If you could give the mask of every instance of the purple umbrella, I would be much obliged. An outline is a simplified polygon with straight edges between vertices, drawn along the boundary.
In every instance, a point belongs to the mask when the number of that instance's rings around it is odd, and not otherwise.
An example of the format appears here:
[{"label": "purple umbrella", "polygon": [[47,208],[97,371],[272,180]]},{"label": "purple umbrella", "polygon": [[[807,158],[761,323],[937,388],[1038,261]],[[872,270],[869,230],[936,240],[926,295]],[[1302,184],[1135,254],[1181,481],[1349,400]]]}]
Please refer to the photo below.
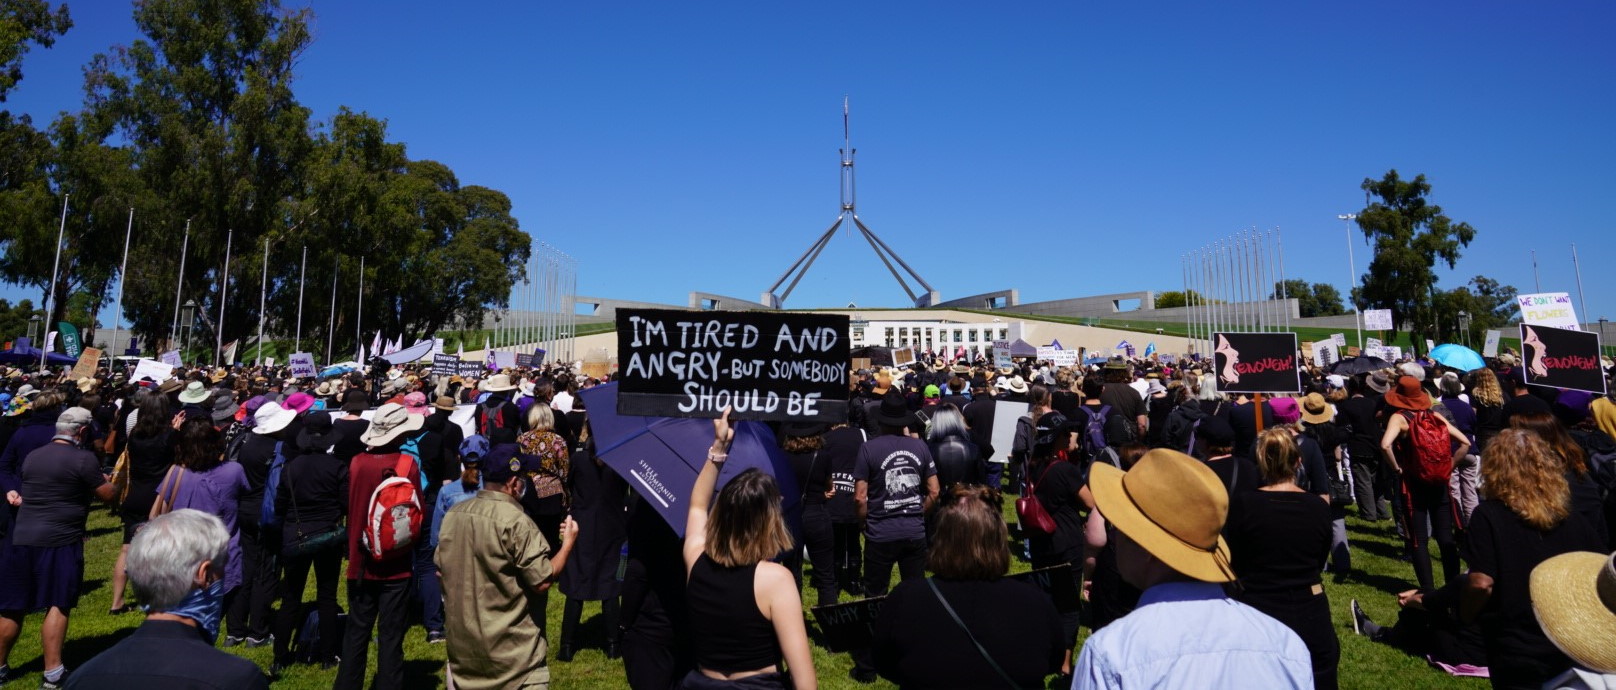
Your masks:
[{"label": "purple umbrella", "polygon": [[[711,419],[651,417],[618,414],[615,382],[584,389],[578,393],[584,399],[598,458],[620,475],[683,537],[690,494],[714,438]],[[746,469],[756,467],[776,478],[780,486],[786,515],[793,515],[800,497],[793,472],[771,429],[757,421],[734,421],[735,441],[717,479],[719,488]]]}]

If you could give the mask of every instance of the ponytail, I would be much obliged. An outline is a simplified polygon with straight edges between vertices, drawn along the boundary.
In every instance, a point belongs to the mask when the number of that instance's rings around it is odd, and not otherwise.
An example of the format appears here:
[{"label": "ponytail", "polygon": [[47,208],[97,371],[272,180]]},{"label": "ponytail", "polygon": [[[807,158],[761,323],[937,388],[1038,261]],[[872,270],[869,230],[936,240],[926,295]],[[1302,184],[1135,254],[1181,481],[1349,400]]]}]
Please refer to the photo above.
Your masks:
[{"label": "ponytail", "polygon": [[480,474],[477,465],[464,465],[463,472],[461,476],[461,480],[464,490],[468,492],[476,491],[480,482]]}]

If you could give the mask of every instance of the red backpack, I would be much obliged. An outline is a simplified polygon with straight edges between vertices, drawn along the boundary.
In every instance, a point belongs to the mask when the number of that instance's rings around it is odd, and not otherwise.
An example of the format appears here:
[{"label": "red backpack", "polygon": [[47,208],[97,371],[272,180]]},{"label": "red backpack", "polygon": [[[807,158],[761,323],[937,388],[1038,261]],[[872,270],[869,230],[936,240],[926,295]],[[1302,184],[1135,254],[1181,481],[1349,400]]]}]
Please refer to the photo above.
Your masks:
[{"label": "red backpack", "polygon": [[410,553],[420,537],[424,515],[419,492],[412,478],[411,466],[414,460],[410,455],[395,454],[396,464],[389,474],[374,490],[368,504],[360,539],[362,548],[374,560],[390,560]]},{"label": "red backpack", "polygon": [[1453,450],[1446,423],[1430,410],[1402,410],[1402,414],[1408,425],[1407,457],[1403,459],[1403,473],[1423,483],[1446,486],[1453,469]]}]

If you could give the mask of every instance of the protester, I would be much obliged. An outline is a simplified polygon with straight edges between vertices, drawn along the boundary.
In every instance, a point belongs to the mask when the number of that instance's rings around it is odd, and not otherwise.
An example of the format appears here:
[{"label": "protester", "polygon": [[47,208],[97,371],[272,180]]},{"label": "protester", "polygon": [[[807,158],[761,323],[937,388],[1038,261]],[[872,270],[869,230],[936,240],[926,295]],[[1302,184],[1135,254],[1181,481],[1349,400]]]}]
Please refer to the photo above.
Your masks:
[{"label": "protester", "polygon": [[333,456],[341,462],[348,463],[356,455],[364,451],[366,447],[361,438],[369,428],[370,423],[361,416],[369,407],[369,398],[363,389],[353,388],[343,394],[341,408],[342,416],[334,421],[334,428],[338,435],[338,439],[333,448]]},{"label": "protester", "polygon": [[[300,649],[327,668],[334,666],[340,640],[337,595],[346,530],[342,523],[348,500],[348,467],[328,452],[338,438],[330,415],[319,411],[309,416],[294,439],[293,459],[287,461],[276,495],[265,499],[274,501],[276,513],[285,517],[278,546],[282,604],[274,620],[275,661],[271,668],[272,677],[293,663],[291,652],[293,629],[306,619],[302,597],[311,568],[314,572],[316,592],[315,608],[318,619],[318,648]],[[309,640],[301,640],[300,648],[309,646]]]},{"label": "protester", "polygon": [[[1080,583],[1084,559],[1084,503],[1079,494],[1084,484],[1084,469],[1068,458],[1077,457],[1080,429],[1056,412],[1047,412],[1037,421],[1028,476],[1031,482],[1028,495],[1036,497],[1047,514],[1054,520],[1055,530],[1051,533],[1042,533],[1023,524],[1023,531],[1027,533],[1031,565],[1035,569],[1067,564],[1075,587]],[[1059,669],[1062,676],[1071,675],[1071,650],[1076,641],[1080,618],[1077,611],[1061,614],[1063,654]]]},{"label": "protester", "polygon": [[[363,685],[372,633],[376,631],[377,667],[374,687],[380,690],[396,690],[402,686],[404,669],[403,647],[413,550],[385,559],[374,558],[361,544],[361,534],[369,517],[371,495],[384,479],[397,475],[417,482],[421,472],[417,461],[399,452],[405,435],[422,427],[423,417],[410,414],[402,405],[387,403],[377,409],[365,434],[360,439],[369,449],[354,456],[349,465],[348,515],[356,517],[347,524],[347,576],[348,614],[334,690],[357,690]],[[401,462],[406,471],[397,472]]]},{"label": "protester", "polygon": [[[712,498],[721,465],[727,460],[734,435],[727,410],[714,422],[715,440],[692,490],[683,549],[696,669],[685,676],[682,687],[693,690],[726,688],[734,681],[743,681],[746,688],[790,688],[809,690],[817,687],[799,594],[787,569],[768,560],[791,546],[792,540],[783,519],[779,489],[773,478],[754,468],[736,475]],[[783,656],[787,671],[782,674],[779,663]],[[866,464],[861,452],[860,468]]]},{"label": "protester", "polygon": [[1595,530],[1601,541],[1609,541],[1601,488],[1590,475],[1586,455],[1582,448],[1564,429],[1554,416],[1541,413],[1520,413],[1511,418],[1509,428],[1524,430],[1534,435],[1546,443],[1553,453],[1557,466],[1564,472],[1570,493],[1572,512],[1582,516]]},{"label": "protester", "polygon": [[939,485],[944,492],[956,484],[985,485],[987,480],[980,449],[971,439],[962,414],[949,403],[937,407],[933,414],[927,440],[927,444],[936,465]]},{"label": "protester", "polygon": [[1574,664],[1570,669],[1541,686],[1553,690],[1590,690],[1616,687],[1616,619],[1616,554],[1589,552],[1572,552],[1547,559],[1532,570],[1530,577],[1530,597],[1535,617],[1540,623],[1545,634]]},{"label": "protester", "polygon": [[1360,518],[1372,522],[1378,522],[1392,516],[1387,504],[1390,495],[1383,490],[1390,470],[1379,449],[1379,442],[1384,433],[1384,423],[1379,414],[1379,405],[1387,388],[1384,378],[1376,374],[1363,379],[1351,378],[1344,380],[1349,398],[1337,406],[1338,420],[1348,432],[1347,451],[1352,470],[1354,496]]},{"label": "protester", "polygon": [[1223,417],[1209,415],[1203,419],[1196,432],[1197,439],[1204,464],[1213,471],[1225,488],[1226,496],[1256,490],[1260,485],[1260,471],[1252,460],[1244,456],[1235,456],[1234,449],[1237,434]]},{"label": "protester", "polygon": [[549,687],[550,675],[545,664],[547,645],[534,614],[544,615],[539,595],[549,589],[557,575],[564,570],[580,527],[568,516],[560,526],[561,540],[554,550],[534,524],[526,518],[519,499],[529,489],[528,475],[539,471],[539,458],[519,452],[514,445],[495,446],[482,460],[480,472],[485,488],[446,513],[435,557],[443,576],[449,670],[454,686],[466,690]]},{"label": "protester", "polygon": [[833,494],[827,500],[826,504],[832,527],[832,555],[838,588],[842,591],[857,596],[863,593],[862,573],[863,569],[862,522],[859,518],[855,497],[854,471],[861,446],[868,439],[863,427],[850,423],[835,425],[824,435],[821,452],[829,468]]},{"label": "protester", "polygon": [[520,434],[517,441],[522,453],[534,456],[541,461],[532,477],[533,495],[523,501],[548,543],[555,544],[560,542],[560,526],[570,506],[569,483],[570,461],[567,440],[554,431],[555,411],[546,404],[535,404],[529,409],[526,424],[529,430]]},{"label": "protester", "polygon": [[1351,467],[1345,450],[1349,434],[1335,422],[1335,408],[1321,395],[1315,391],[1303,397],[1301,402],[1298,443],[1307,445],[1298,449],[1306,455],[1316,448],[1325,474],[1322,480],[1313,473],[1304,472],[1309,491],[1321,495],[1330,508],[1332,531],[1330,554],[1330,569],[1339,577],[1347,575],[1351,570],[1351,552],[1345,520],[1345,509],[1350,503],[1350,497],[1341,495],[1341,489],[1350,489],[1347,471]]},{"label": "protester", "polygon": [[222,645],[228,648],[244,642],[250,649],[270,644],[270,611],[277,584],[274,553],[280,539],[274,524],[262,524],[264,502],[269,500],[272,509],[275,496],[265,496],[272,467],[295,452],[295,434],[293,423],[298,412],[274,402],[268,402],[259,407],[254,416],[255,426],[227,449],[228,461],[238,463],[244,471],[249,488],[240,498],[238,519],[243,586],[227,594],[226,611],[227,634]]},{"label": "protester", "polygon": [[[1405,375],[1397,380],[1397,389],[1385,395],[1386,404],[1394,411],[1389,417],[1380,444],[1384,458],[1400,479],[1406,548],[1421,589],[1427,592],[1435,588],[1430,555],[1430,542],[1434,540],[1440,548],[1445,583],[1453,581],[1459,574],[1459,555],[1455,540],[1455,513],[1448,487],[1452,468],[1469,450],[1470,440],[1443,416],[1432,411],[1432,397],[1422,389],[1418,379]],[[1415,438],[1427,428],[1445,435],[1452,443]],[[1448,469],[1434,477],[1421,478],[1444,466]]]},{"label": "protester", "polygon": [[816,596],[816,605],[836,603],[838,592],[835,577],[833,530],[827,506],[828,496],[832,494],[830,458],[823,453],[824,437],[828,430],[823,424],[794,422],[781,424],[782,447],[800,489],[799,502],[801,528],[796,535],[797,541],[782,562],[792,572],[800,590],[802,584],[803,554],[805,548],[813,567],[812,583]]},{"label": "protester", "polygon": [[477,433],[492,437],[493,430],[502,428],[518,433],[522,432],[523,420],[519,409],[510,399],[510,392],[517,388],[517,384],[511,381],[509,375],[502,373],[493,375],[479,384],[477,389],[489,395],[479,403],[474,414],[474,425]]},{"label": "protester", "polygon": [[984,486],[952,485],[936,507],[936,545],[928,554],[928,566],[935,577],[902,581],[886,598],[874,625],[873,657],[879,674],[905,688],[966,687],[1042,687],[1044,678],[1059,668],[1071,648],[1050,597],[1035,586],[1004,577],[1009,568],[1008,531],[997,504],[997,494]]},{"label": "protester", "polygon": [[1262,431],[1254,447],[1262,482],[1261,489],[1232,496],[1224,536],[1228,540],[1236,580],[1230,595],[1281,622],[1299,635],[1310,651],[1315,688],[1336,688],[1340,650],[1331,619],[1328,599],[1319,578],[1331,549],[1332,533],[1329,503],[1299,487],[1296,480],[1303,461],[1295,439],[1286,427]]},{"label": "protester", "polygon": [[1479,466],[1479,452],[1476,434],[1478,415],[1464,391],[1463,385],[1456,373],[1448,372],[1437,380],[1441,409],[1445,411],[1444,415],[1470,442],[1470,451],[1456,460],[1449,482],[1449,493],[1454,505],[1459,511],[1458,524],[1463,527],[1478,500]]},{"label": "protester", "polygon": [[123,542],[113,573],[111,613],[117,615],[135,610],[125,602],[125,573],[126,555],[135,533],[149,518],[157,487],[174,461],[174,447],[177,441],[164,397],[143,392],[133,398],[132,405],[141,413],[133,416],[135,423],[125,445],[127,476],[119,511],[123,529]]},{"label": "protester", "polygon": [[[1103,387],[1100,399],[1102,403],[1122,415],[1128,424],[1131,436],[1128,440],[1143,438],[1148,431],[1148,412],[1145,400],[1131,385],[1133,379],[1126,362],[1120,359],[1112,359],[1105,364],[1103,374]],[[1089,393],[1085,387],[1085,397]]]},{"label": "protester", "polygon": [[624,669],[628,686],[634,690],[667,690],[674,687],[694,668],[689,612],[685,596],[686,573],[683,561],[681,539],[668,522],[661,517],[644,497],[631,496],[628,508],[628,535],[623,573],[620,627]]},{"label": "protester", "polygon": [[1098,462],[1092,466],[1089,485],[1100,511],[1116,528],[1117,561],[1123,577],[1143,591],[1138,608],[1087,638],[1074,671],[1073,689],[1142,687],[1247,688],[1299,688],[1312,686],[1311,663],[1307,647],[1293,631],[1249,606],[1228,599],[1220,585],[1234,579],[1228,548],[1220,534],[1228,511],[1228,496],[1218,476],[1199,461],[1175,451],[1161,449],[1149,451],[1127,472]]},{"label": "protester", "polygon": [[63,653],[70,613],[77,605],[83,584],[84,545],[89,507],[92,499],[110,504],[116,497],[116,489],[100,471],[100,465],[94,453],[83,447],[89,440],[91,412],[75,406],[59,412],[50,441],[27,454],[17,468],[19,488],[6,490],[6,499],[10,506],[21,507],[0,551],[0,683],[10,675],[9,655],[20,634],[22,621],[29,612],[46,611],[45,620],[41,628],[45,688],[60,688],[67,673]]},{"label": "protester", "polygon": [[[572,506],[569,515],[590,527],[579,534],[568,567],[561,574],[557,584],[566,596],[557,660],[568,661],[578,646],[577,631],[586,601],[600,601],[605,633],[605,658],[614,660],[620,656],[619,597],[621,590],[618,569],[622,559],[626,535],[626,500],[628,485],[595,454],[588,424],[578,426],[583,442],[571,458]],[[827,561],[823,566],[830,578],[830,565]],[[582,398],[572,398],[576,410]],[[829,538],[828,520],[825,529],[827,543]],[[825,547],[828,557],[829,543]]]},{"label": "protester", "polygon": [[854,470],[855,498],[859,515],[865,522],[865,594],[878,597],[888,590],[893,566],[897,565],[902,579],[922,577],[924,567],[926,547],[923,515],[939,492],[935,464],[925,443],[907,435],[906,431],[913,418],[900,394],[889,393],[882,401],[874,417],[882,433],[861,445]]},{"label": "protester", "polygon": [[[56,432],[55,426],[66,402],[66,395],[57,389],[36,393],[26,384],[19,389],[16,398],[29,401],[27,412],[0,454],[0,491],[9,492],[17,491],[21,489],[20,469],[24,459],[35,450],[51,442]],[[0,512],[0,527],[9,530],[15,521],[18,510],[17,505],[7,505]]]},{"label": "protester", "polygon": [[117,688],[167,690],[174,688],[216,688],[236,690],[268,689],[268,681],[252,662],[215,649],[211,643],[217,636],[223,608],[223,564],[228,555],[229,534],[220,518],[196,510],[182,509],[149,520],[132,540],[126,561],[128,577],[147,610],[146,620],[131,634],[81,666],[66,684],[66,688]]}]

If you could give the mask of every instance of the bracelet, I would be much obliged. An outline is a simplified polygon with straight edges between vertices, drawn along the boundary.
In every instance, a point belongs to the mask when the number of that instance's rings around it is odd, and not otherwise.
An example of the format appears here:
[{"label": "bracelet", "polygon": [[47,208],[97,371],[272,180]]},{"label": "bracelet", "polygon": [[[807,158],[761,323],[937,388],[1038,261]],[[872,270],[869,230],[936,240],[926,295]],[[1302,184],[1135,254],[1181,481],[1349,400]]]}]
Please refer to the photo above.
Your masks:
[{"label": "bracelet", "polygon": [[727,453],[720,453],[710,450],[707,456],[707,460],[716,464],[723,464],[727,459]]}]

